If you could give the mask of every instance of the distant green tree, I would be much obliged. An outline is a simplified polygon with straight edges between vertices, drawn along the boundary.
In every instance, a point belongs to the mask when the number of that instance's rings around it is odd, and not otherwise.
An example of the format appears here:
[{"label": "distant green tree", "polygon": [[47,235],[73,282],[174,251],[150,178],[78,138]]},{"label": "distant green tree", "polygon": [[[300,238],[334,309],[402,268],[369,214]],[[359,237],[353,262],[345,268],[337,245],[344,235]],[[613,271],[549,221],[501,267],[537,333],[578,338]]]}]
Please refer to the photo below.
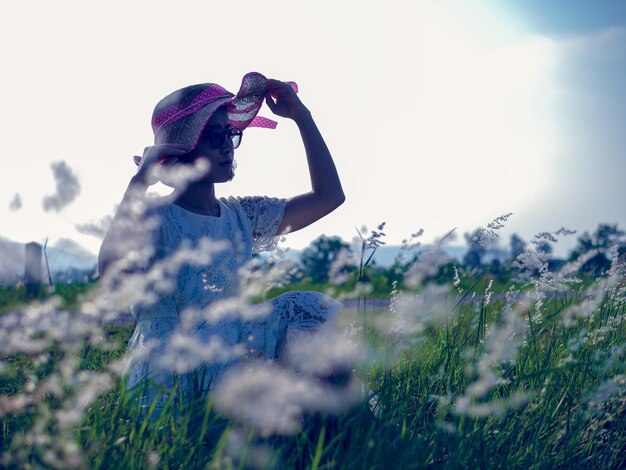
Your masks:
[{"label": "distant green tree", "polygon": [[328,274],[333,263],[342,250],[349,250],[350,246],[339,237],[335,236],[329,237],[325,235],[321,235],[310,244],[302,253],[300,257],[300,263],[303,276],[310,278],[313,282],[320,283],[328,282],[329,278]]},{"label": "distant green tree", "polygon": [[626,245],[626,240],[625,238],[626,232],[618,228],[618,224],[599,224],[593,234],[593,241],[596,249],[609,257],[609,253],[612,248],[617,245],[618,247]]},{"label": "distant green tree", "polygon": [[513,260],[517,258],[525,249],[526,244],[521,237],[514,233],[510,238],[510,243],[511,259]]},{"label": "distant green tree", "polygon": [[585,231],[577,240],[577,244],[574,249],[570,252],[569,260],[572,261],[593,250],[597,250],[597,254],[591,258],[582,266],[582,270],[589,273],[593,272],[600,273],[606,270],[610,265],[610,251],[614,246],[623,251],[626,246],[625,231],[621,230],[617,224],[599,224],[591,235]]},{"label": "distant green tree", "polygon": [[537,243],[535,248],[538,253],[542,253],[543,254],[548,258],[552,255],[553,251],[553,246],[547,241],[544,240]]},{"label": "distant green tree", "polygon": [[482,261],[486,253],[486,247],[482,245],[477,241],[480,238],[481,230],[477,229],[470,233],[465,233],[464,237],[469,248],[463,259],[463,264],[469,268],[476,268],[482,266]]}]

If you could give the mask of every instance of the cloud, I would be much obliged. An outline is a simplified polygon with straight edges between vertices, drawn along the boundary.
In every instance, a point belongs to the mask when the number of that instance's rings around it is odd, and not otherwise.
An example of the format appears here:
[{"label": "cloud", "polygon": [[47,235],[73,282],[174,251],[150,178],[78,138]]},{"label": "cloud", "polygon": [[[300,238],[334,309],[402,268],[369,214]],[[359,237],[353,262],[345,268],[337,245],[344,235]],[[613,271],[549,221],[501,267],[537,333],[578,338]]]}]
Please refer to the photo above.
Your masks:
[{"label": "cloud", "polygon": [[9,205],[9,210],[16,212],[22,208],[22,201],[21,197],[19,193],[16,193],[12,199]]},{"label": "cloud", "polygon": [[53,273],[60,274],[72,269],[87,270],[92,270],[95,266],[97,261],[97,257],[79,244],[71,239],[65,238],[59,238],[53,244],[49,245],[47,252],[50,269]]},{"label": "cloud", "polygon": [[100,238],[104,238],[112,222],[113,217],[110,215],[106,215],[99,220],[87,222],[82,224],[76,224],[75,228],[79,233],[94,236]]},{"label": "cloud", "polygon": [[51,246],[65,252],[71,253],[82,256],[94,256],[91,252],[75,241],[71,239],[62,237],[56,240]]},{"label": "cloud", "polygon": [[565,53],[589,60],[598,61],[623,61],[626,57],[626,52],[622,46],[626,36],[626,27],[611,27],[600,31],[589,34],[582,34],[565,38],[557,43],[562,47]]},{"label": "cloud", "polygon": [[623,86],[626,75],[626,51],[623,46],[626,36],[626,27],[607,29],[596,33],[576,36],[556,41],[561,61],[559,69],[561,97],[556,106],[559,119],[554,131],[565,137],[559,145],[558,156],[552,162],[554,178],[551,183],[554,194],[567,194],[567,197],[555,197],[548,207],[542,209],[538,215],[543,221],[558,217],[558,224],[588,230],[600,222],[626,224],[623,202],[626,197],[626,188],[623,183],[623,175],[626,170],[624,155],[626,136],[623,131],[623,123],[626,118],[626,91]]},{"label": "cloud", "polygon": [[67,206],[77,197],[80,192],[80,184],[76,176],[69,166],[63,161],[50,163],[56,185],[56,192],[52,195],[45,196],[42,202],[42,206],[45,212],[53,211],[58,212]]}]

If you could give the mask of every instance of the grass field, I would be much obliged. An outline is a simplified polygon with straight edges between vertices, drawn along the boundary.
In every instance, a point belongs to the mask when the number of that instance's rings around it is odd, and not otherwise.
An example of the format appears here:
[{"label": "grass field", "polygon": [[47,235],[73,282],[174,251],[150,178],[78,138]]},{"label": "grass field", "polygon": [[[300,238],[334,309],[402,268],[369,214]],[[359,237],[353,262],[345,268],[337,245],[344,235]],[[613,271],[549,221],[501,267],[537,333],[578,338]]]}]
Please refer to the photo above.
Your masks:
[{"label": "grass field", "polygon": [[[611,270],[595,279],[579,280],[575,266],[564,266],[558,274],[539,269],[522,280],[509,282],[507,296],[491,297],[489,279],[476,277],[471,287],[458,292],[459,282],[394,292],[388,309],[348,313],[339,319],[344,347],[327,350],[349,355],[355,372],[348,385],[321,383],[330,400],[353,386],[356,390],[342,408],[331,411],[306,397],[286,395],[276,404],[263,395],[248,394],[253,414],[245,415],[250,406],[225,412],[211,395],[175,407],[171,402],[157,415],[142,417],[120,380],[120,361],[133,328],[108,326],[99,313],[111,298],[111,292],[100,292],[101,286],[67,288],[53,296],[21,306],[17,291],[3,290],[2,359],[0,393],[0,431],[2,464],[9,468],[312,468],[624,468],[626,455],[626,284],[623,266],[615,258]],[[252,386],[260,385],[249,377],[241,377]]]}]

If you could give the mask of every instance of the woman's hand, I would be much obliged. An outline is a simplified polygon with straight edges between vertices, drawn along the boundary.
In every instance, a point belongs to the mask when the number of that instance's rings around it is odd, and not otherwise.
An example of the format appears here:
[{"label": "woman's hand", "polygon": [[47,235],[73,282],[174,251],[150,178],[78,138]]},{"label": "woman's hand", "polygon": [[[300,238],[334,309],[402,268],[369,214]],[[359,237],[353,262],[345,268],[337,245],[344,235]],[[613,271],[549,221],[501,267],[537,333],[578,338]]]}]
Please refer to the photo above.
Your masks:
[{"label": "woman's hand", "polygon": [[292,87],[288,84],[278,80],[268,79],[268,91],[265,96],[267,105],[273,113],[279,116],[292,119],[297,122],[301,118],[309,114],[308,110],[301,101]]},{"label": "woman's hand", "polygon": [[178,158],[187,152],[186,146],[179,144],[160,144],[152,146],[145,147],[137,172],[133,178],[136,181],[148,185],[155,184],[158,180],[154,170],[159,162],[165,166],[172,166],[178,162]]}]

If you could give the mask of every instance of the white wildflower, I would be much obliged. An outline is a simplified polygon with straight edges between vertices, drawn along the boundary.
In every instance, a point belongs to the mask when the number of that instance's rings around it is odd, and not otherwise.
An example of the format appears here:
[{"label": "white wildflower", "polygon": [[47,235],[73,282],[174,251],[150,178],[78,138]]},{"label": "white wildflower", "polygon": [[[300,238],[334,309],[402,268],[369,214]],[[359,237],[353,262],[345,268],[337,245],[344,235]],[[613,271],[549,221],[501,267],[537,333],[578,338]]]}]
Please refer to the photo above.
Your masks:
[{"label": "white wildflower", "polygon": [[504,222],[506,222],[513,213],[508,213],[500,216],[489,222],[485,228],[478,228],[478,234],[472,240],[482,246],[486,246],[490,245],[493,241],[499,237],[497,231],[504,227]]},{"label": "white wildflower", "polygon": [[253,425],[263,435],[294,433],[300,427],[302,415],[311,411],[321,411],[331,413],[337,413],[346,409],[358,399],[358,392],[352,388],[336,388],[324,385],[320,382],[308,377],[295,375],[295,373],[270,363],[253,363],[231,368],[216,387],[213,394],[217,408],[225,414],[243,422]]}]

